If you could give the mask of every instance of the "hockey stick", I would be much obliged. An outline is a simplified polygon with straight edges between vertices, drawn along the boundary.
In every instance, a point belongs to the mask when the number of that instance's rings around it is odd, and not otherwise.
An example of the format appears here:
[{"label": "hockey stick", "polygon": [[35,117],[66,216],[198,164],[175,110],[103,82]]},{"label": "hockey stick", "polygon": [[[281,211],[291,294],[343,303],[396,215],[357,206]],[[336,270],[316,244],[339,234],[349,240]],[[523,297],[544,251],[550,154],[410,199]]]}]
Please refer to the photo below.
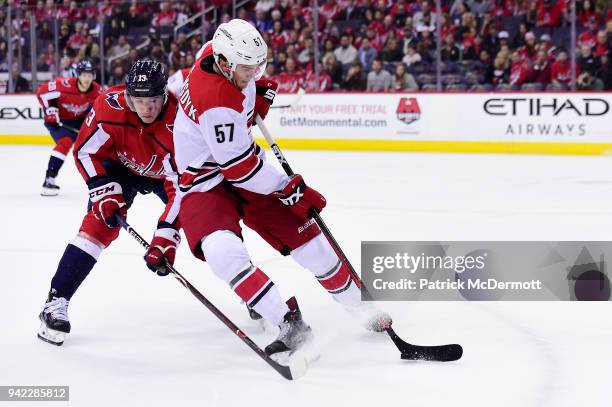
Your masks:
[{"label": "hockey stick", "polygon": [[78,134],[80,130],[75,128],[71,126],[66,125],[62,123],[58,124],[65,129],[75,133],[78,135]]},{"label": "hockey stick", "polygon": [[[401,359],[414,360],[450,361],[459,360],[464,352],[460,344],[451,344],[435,346],[424,346],[414,345],[404,341],[398,336],[390,325],[385,330],[401,353]],[[347,266],[354,280],[360,283],[361,289],[365,291],[365,296],[371,299],[372,297],[363,285],[362,281],[345,254],[318,212],[314,211],[310,214],[315,220],[325,236],[341,259]],[[259,115],[256,115],[256,122],[279,162],[288,176],[291,176],[295,174],[288,162]]]},{"label": "hockey stick", "polygon": [[[306,372],[307,367],[304,359],[298,358],[294,360],[287,366],[278,363],[272,359],[239,328],[200,292],[166,260],[165,267],[170,271],[177,281],[186,288],[222,322],[237,336],[245,343],[259,356],[275,370],[285,378],[289,380],[293,380],[303,376]],[[117,215],[116,217],[121,227],[146,249],[150,248],[148,242],[137,233],[127,222],[123,217]]]},{"label": "hockey stick", "polygon": [[306,92],[304,87],[301,87],[298,91],[295,98],[294,99],[291,103],[292,104],[275,106],[273,105],[269,108],[271,109],[277,109],[290,108],[298,104],[298,103],[302,98],[305,94]]}]

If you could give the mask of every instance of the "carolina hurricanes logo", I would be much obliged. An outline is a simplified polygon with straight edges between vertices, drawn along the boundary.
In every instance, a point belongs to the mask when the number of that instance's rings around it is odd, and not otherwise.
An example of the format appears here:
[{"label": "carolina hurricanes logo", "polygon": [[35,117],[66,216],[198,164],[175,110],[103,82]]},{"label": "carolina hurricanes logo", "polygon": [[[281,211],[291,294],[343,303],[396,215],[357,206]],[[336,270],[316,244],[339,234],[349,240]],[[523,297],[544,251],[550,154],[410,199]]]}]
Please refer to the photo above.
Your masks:
[{"label": "carolina hurricanes logo", "polygon": [[418,103],[415,97],[410,98],[406,97],[402,97],[399,102],[396,110],[396,114],[398,119],[406,124],[410,124],[419,119],[421,115],[421,111]]},{"label": "carolina hurricanes logo", "polygon": [[67,111],[72,113],[77,116],[80,115],[89,109],[90,105],[86,103],[81,105],[75,104],[69,104],[63,103],[61,106]]},{"label": "carolina hurricanes logo", "polygon": [[119,96],[121,92],[112,92],[107,94],[106,101],[108,103],[111,108],[118,110],[123,110],[123,107],[120,105],[119,100]]}]

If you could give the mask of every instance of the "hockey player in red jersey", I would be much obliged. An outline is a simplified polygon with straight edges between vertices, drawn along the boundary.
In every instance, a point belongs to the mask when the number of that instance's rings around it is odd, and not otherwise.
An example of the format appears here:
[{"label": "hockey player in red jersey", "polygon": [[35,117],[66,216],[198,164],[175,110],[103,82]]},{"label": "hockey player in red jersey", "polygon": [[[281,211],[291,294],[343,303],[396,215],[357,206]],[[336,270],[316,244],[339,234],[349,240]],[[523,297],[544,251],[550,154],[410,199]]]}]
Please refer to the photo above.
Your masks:
[{"label": "hockey player in red jersey", "polygon": [[311,337],[310,327],[303,321],[295,297],[284,303],[276,286],[262,270],[252,263],[241,237],[240,219],[283,255],[291,255],[296,262],[311,271],[323,287],[338,301],[349,309],[366,316],[368,328],[381,332],[390,322],[390,317],[361,302],[359,282],[355,281],[309,214],[312,209],[322,210],[326,203],[324,197],[306,184],[300,175],[289,177],[265,161],[263,151],[254,141],[249,129],[256,115],[265,117],[276,93],[276,83],[259,79],[265,71],[267,46],[255,28],[245,21],[237,19],[220,25],[213,36],[211,52],[205,52],[196,62],[181,90],[174,134],[175,157],[180,175],[181,207],[179,216],[192,253],[197,257],[207,261],[213,272],[227,283],[250,308],[281,329],[277,339],[265,348],[269,355],[292,353]]},{"label": "hockey player in red jersey", "polygon": [[102,93],[102,89],[95,81],[95,68],[91,60],[83,60],[76,64],[76,78],[58,78],[42,85],[37,92],[37,97],[44,113],[44,125],[49,131],[56,144],[51,153],[41,194],[45,196],[54,196],[60,192],[55,180],[76,138],[77,133],[96,98]]},{"label": "hockey player in red jersey", "polygon": [[61,345],[70,328],[67,312],[69,300],[94,266],[99,256],[120,234],[116,215],[126,216],[128,210],[137,194],[155,193],[164,203],[165,208],[158,221],[150,248],[145,255],[145,260],[149,268],[161,275],[169,274],[164,265],[164,257],[172,264],[180,239],[178,228],[178,213],[179,199],[176,195],[178,177],[172,157],[172,130],[177,108],[176,97],[167,93],[165,72],[160,62],[141,60],[132,65],[125,84],[110,88],[97,98],[78,135],[74,152],[75,162],[89,189],[88,210],[77,235],[67,246],[51,282],[51,288],[43,310],[40,314],[41,326],[38,336],[45,341]]}]

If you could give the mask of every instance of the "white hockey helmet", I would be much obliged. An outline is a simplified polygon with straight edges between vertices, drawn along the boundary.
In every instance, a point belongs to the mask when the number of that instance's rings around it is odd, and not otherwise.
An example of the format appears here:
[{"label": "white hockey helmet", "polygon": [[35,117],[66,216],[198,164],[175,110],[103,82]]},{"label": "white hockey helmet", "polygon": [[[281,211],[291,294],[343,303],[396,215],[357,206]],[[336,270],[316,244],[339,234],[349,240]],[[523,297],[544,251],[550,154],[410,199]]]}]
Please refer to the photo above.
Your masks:
[{"label": "white hockey helmet", "polygon": [[[226,23],[220,24],[213,36],[212,43],[213,54],[215,62],[223,74],[227,79],[231,80],[238,65],[256,65],[257,69],[255,75],[255,80],[261,79],[265,71],[267,60],[267,46],[262,37],[255,27],[246,21],[239,19],[233,19]],[[229,63],[230,69],[224,72],[219,63],[219,58],[222,56]]]}]

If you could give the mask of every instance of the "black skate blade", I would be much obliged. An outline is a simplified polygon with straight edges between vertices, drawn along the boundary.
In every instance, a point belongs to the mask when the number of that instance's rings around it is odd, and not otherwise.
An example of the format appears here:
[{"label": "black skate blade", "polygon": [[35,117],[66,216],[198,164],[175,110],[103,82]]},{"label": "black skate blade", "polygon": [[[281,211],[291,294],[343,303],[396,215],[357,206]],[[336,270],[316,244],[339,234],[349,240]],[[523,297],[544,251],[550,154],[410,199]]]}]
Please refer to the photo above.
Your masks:
[{"label": "black skate blade", "polygon": [[56,342],[44,337],[39,333],[38,335],[37,333],[38,338],[43,341],[48,343],[51,344],[58,346],[62,346],[64,342],[65,341],[57,342]]},{"label": "black skate blade", "polygon": [[427,346],[416,345],[406,342],[399,337],[390,326],[386,331],[400,352],[402,360],[420,360],[445,362],[459,360],[463,354],[463,348],[458,344],[454,344]]}]

